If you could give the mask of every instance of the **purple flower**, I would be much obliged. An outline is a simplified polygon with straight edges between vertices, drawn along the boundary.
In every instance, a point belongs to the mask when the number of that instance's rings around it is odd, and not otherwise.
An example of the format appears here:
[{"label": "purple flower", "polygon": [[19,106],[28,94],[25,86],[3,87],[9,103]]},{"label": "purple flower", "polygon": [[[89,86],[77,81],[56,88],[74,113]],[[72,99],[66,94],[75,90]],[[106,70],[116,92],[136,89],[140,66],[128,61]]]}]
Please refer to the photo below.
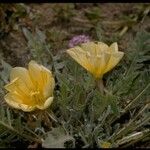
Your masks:
[{"label": "purple flower", "polygon": [[69,48],[75,47],[75,46],[80,44],[83,43],[89,42],[90,40],[89,36],[83,35],[76,35],[78,36],[74,36],[69,42]]}]

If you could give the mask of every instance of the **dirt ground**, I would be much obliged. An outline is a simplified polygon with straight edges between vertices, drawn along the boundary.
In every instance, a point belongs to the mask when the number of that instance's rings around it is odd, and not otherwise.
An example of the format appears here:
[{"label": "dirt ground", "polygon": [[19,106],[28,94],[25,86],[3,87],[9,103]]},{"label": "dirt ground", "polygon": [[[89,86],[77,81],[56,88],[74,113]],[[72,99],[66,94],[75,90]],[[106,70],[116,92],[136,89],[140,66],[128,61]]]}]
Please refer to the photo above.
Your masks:
[{"label": "dirt ground", "polygon": [[[89,35],[92,40],[97,40],[96,32],[96,28],[98,24],[103,36],[105,36],[107,41],[115,41],[116,36],[120,35],[119,41],[118,38],[119,48],[124,51],[125,51],[131,38],[131,35],[133,35],[140,29],[144,29],[149,30],[150,19],[147,13],[144,18],[144,12],[150,4],[130,3],[77,3],[73,4],[53,3],[46,3],[36,4],[32,3],[30,4],[22,4],[26,12],[23,17],[18,15],[17,19],[10,25],[12,27],[5,33],[4,31],[4,36],[1,38],[0,45],[1,52],[4,60],[9,63],[13,66],[27,64],[31,57],[29,49],[27,47],[27,42],[24,35],[23,36],[22,28],[25,27],[34,33],[36,28],[40,29],[42,31],[46,34],[47,38],[47,42],[49,42],[56,53],[60,50],[64,50],[68,48],[68,41],[75,35],[82,34]],[[8,19],[11,20],[11,16],[8,15]],[[16,8],[15,12],[19,11]]]}]

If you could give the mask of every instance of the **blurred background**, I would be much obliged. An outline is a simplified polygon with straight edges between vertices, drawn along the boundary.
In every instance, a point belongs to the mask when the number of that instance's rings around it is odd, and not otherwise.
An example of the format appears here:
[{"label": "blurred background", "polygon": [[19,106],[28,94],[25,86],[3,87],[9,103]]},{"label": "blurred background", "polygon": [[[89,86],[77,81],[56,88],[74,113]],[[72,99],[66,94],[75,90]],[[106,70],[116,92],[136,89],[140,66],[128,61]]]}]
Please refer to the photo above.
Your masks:
[{"label": "blurred background", "polygon": [[27,46],[27,42],[23,33],[21,29],[26,28],[34,34],[38,28],[42,32],[46,35],[46,40],[52,47],[54,54],[61,50],[64,50],[68,48],[68,41],[73,37],[77,35],[86,35],[90,37],[90,39],[95,40],[101,39],[109,44],[109,43],[117,41],[119,44],[119,49],[125,51],[132,36],[138,31],[144,29],[149,32],[150,30],[150,18],[149,14],[150,8],[150,4],[148,3],[96,3],[44,3],[36,4],[32,3],[28,4],[23,3],[11,4],[0,4],[0,58],[8,62],[13,66],[19,65],[23,65],[30,60],[30,52]]}]

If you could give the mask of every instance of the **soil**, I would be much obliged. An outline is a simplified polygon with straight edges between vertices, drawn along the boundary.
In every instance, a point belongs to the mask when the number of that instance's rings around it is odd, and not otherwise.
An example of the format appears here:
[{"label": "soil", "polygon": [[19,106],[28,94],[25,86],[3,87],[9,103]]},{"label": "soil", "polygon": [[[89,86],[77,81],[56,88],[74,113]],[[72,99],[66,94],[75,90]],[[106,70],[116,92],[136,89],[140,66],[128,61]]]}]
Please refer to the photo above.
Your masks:
[{"label": "soil", "polygon": [[[63,40],[67,43],[70,38],[77,34],[83,34],[81,33],[87,34],[95,40],[96,39],[95,35],[95,29],[93,29],[96,25],[92,21],[88,20],[85,14],[91,11],[95,8],[99,9],[100,13],[100,17],[95,18],[100,22],[102,27],[104,35],[107,37],[113,37],[114,34],[116,34],[116,27],[113,27],[113,21],[120,21],[120,18],[124,15],[128,16],[136,12],[138,16],[138,10],[139,5],[141,7],[145,4],[127,3],[98,3],[94,4],[90,3],[82,3],[84,4],[76,3],[74,4],[73,9],[68,7],[71,4],[54,4],[56,3],[50,4],[51,3],[36,4],[30,3],[32,4],[25,4],[27,13],[25,17],[19,19],[19,21],[14,24],[13,27],[1,41],[0,44],[3,55],[4,60],[9,63],[13,66],[20,65],[25,65],[30,59],[30,52],[27,46],[27,42],[22,32],[22,27],[25,27],[34,33],[36,27],[37,28],[44,32],[48,33],[47,39],[48,43],[52,41],[52,37],[50,33],[54,28],[58,33],[58,31],[62,32],[64,37],[53,40],[53,41],[57,47],[53,48],[57,51],[68,48],[66,43],[63,47],[59,40]],[[139,29],[139,22],[138,22],[126,31],[128,32],[123,35],[119,41],[119,46],[123,51],[127,48],[131,35]],[[148,24],[149,26],[150,20],[148,16],[147,16],[141,26],[141,28],[148,29]],[[69,17],[68,14],[68,20],[63,18],[67,14],[74,12],[74,16]],[[60,10],[60,13],[63,9],[64,16],[59,13]],[[61,22],[62,17],[65,21]],[[107,24],[103,22],[112,22]],[[16,30],[15,28],[18,24],[18,28]]]}]

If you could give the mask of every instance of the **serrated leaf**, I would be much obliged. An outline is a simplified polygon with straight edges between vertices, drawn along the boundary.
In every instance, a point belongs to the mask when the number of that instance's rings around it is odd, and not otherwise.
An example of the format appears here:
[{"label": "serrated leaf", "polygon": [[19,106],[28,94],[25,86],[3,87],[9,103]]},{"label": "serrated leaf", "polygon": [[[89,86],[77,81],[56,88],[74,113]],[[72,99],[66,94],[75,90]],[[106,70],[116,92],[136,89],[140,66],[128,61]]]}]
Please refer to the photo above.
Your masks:
[{"label": "serrated leaf", "polygon": [[64,142],[71,141],[73,142],[73,148],[74,146],[74,138],[71,136],[65,133],[66,132],[62,129],[64,128],[59,127],[57,128],[53,128],[52,131],[48,132],[47,135],[46,139],[43,141],[42,146],[42,147],[47,148],[65,148],[64,144],[66,143]]}]

